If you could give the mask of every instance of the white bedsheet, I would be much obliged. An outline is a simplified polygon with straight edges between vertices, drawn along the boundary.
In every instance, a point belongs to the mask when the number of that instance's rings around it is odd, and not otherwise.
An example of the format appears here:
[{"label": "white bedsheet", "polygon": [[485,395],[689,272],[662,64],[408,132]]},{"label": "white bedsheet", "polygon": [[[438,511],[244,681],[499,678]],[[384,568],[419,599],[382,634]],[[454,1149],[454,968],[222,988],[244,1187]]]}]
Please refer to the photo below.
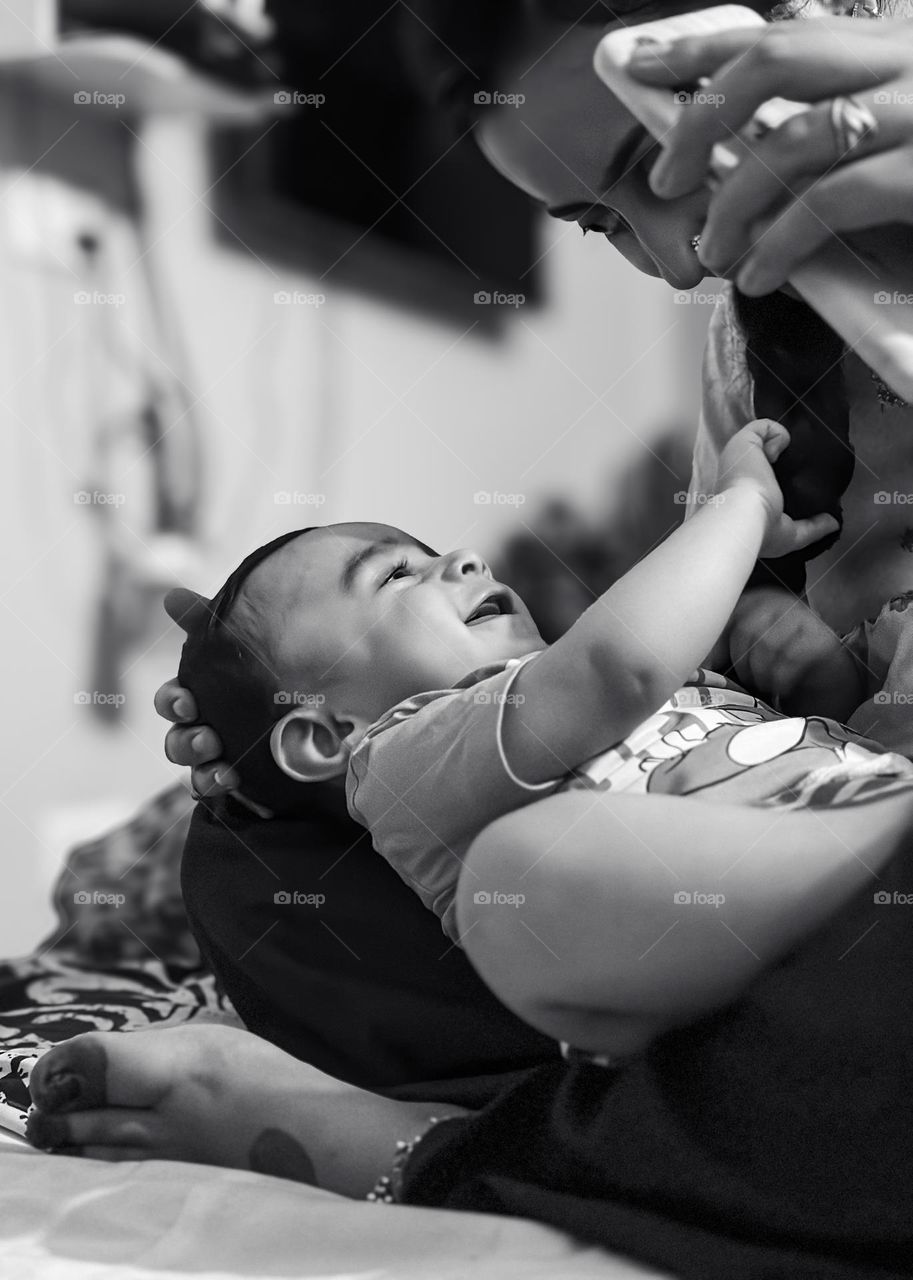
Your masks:
[{"label": "white bedsheet", "polygon": [[161,1280],[167,1277],[234,1278],[294,1276],[315,1280],[544,1280],[655,1280],[658,1274],[594,1248],[579,1245],[554,1229],[516,1219],[352,1202],[332,1194],[256,1174],[162,1161],[117,1164],[42,1154],[13,1140],[0,1144],[0,1184],[3,1188],[0,1221],[0,1275],[25,1280]]}]

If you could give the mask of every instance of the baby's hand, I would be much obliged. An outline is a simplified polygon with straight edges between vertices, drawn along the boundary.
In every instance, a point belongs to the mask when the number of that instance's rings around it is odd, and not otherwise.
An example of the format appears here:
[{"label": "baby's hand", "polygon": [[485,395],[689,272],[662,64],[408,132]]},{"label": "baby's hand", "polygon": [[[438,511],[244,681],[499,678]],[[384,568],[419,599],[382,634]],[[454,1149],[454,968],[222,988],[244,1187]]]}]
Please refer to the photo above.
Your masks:
[{"label": "baby's hand", "polygon": [[838,530],[839,525],[833,516],[826,514],[795,520],[784,513],[782,493],[773,471],[773,465],[790,442],[789,432],[780,424],[770,419],[761,419],[748,424],[732,437],[720,456],[717,490],[721,495],[727,490],[749,487],[757,492],[762,499],[767,513],[767,531],[760,550],[761,558],[776,558],[801,550]]},{"label": "baby's hand", "polygon": [[738,682],[789,715],[826,715],[843,723],[863,701],[862,675],[854,658],[831,629],[801,599],[779,588],[767,587],[746,591],[735,609],[728,635],[731,664]]}]

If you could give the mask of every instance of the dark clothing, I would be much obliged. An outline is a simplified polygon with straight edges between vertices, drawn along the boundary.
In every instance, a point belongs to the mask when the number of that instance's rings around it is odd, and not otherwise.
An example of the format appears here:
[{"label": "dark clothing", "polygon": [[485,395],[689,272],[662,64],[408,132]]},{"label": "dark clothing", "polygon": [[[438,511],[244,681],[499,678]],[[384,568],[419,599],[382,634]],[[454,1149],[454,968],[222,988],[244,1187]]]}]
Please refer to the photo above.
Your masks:
[{"label": "dark clothing", "polygon": [[[260,820],[233,801],[197,806],[184,850],[182,887],[189,919],[203,956],[249,1030],[335,1077],[391,1096],[449,1101],[481,1107],[512,1079],[510,1074],[558,1057],[557,1045],[510,1014],[484,986],[461,951],[445,937],[438,921],[372,848],[368,834],[347,816],[343,791],[314,787],[314,802],[307,818]],[[276,903],[275,894],[297,892],[303,900]]]},{"label": "dark clothing", "polygon": [[760,977],[733,1007],[660,1039],[643,1057],[612,1073],[593,1066],[548,1065],[536,1070],[477,1116],[439,1124],[422,1142],[407,1166],[402,1198],[411,1203],[532,1217],[693,1280],[856,1280],[913,1276],[913,847],[902,854],[810,939]]}]

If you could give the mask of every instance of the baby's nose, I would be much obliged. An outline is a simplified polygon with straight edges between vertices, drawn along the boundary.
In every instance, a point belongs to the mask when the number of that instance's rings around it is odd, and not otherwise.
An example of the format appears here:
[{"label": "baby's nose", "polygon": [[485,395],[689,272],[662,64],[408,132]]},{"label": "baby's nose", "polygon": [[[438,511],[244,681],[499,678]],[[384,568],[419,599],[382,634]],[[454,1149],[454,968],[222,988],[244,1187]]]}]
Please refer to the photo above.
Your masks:
[{"label": "baby's nose", "polygon": [[490,577],[490,571],[486,563],[478,553],[470,549],[460,549],[450,554],[447,570],[456,576],[486,575]]}]

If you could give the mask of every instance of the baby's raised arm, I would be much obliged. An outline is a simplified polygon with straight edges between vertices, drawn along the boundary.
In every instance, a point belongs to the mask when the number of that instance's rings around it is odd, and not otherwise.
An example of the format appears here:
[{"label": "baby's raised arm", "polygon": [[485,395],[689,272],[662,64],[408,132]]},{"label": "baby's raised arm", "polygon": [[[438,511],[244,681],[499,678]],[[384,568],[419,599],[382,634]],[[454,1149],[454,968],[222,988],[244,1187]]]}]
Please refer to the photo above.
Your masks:
[{"label": "baby's raised arm", "polygon": [[786,516],[772,466],[790,440],[786,429],[767,419],[749,424],[732,438],[720,458],[718,490],[697,513],[601,596],[563,637],[522,669],[514,687],[518,696],[504,709],[503,744],[512,770],[526,783],[537,784],[567,771],[624,738],[638,723],[657,710],[700,664],[726,626],[758,557],[775,558],[805,547],[836,530],[836,521],[828,514],[795,521]]}]

